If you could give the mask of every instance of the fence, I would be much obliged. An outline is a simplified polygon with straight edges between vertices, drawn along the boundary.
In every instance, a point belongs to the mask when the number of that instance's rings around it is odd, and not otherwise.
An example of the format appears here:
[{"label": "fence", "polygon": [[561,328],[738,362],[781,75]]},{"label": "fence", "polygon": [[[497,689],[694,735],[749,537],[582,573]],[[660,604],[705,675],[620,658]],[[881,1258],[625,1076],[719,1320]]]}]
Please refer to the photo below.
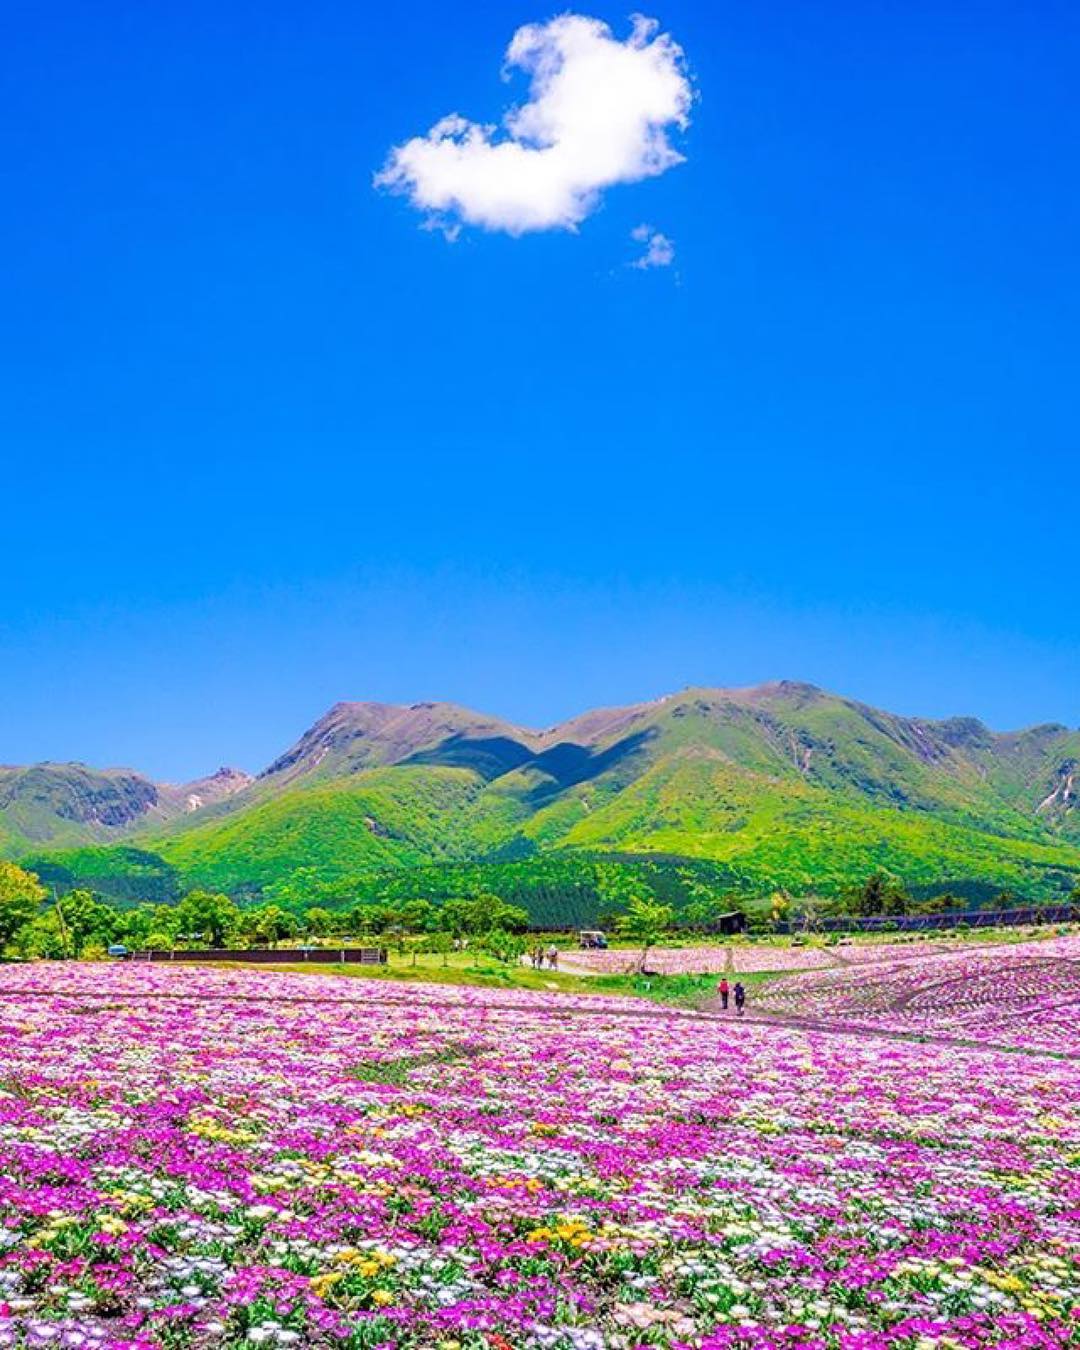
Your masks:
[{"label": "fence", "polygon": [[156,949],[133,952],[128,959],[135,961],[164,962],[203,962],[224,961],[255,964],[288,964],[301,963],[382,965],[387,963],[387,949],[380,947],[349,948],[334,947],[330,948],[271,949],[265,948],[233,949],[175,950]]},{"label": "fence", "polygon": [[844,916],[820,918],[811,922],[798,918],[778,924],[778,932],[792,934],[813,931],[827,932],[922,931],[960,927],[992,927],[1074,922],[1080,919],[1080,907],[1073,903],[1007,909],[979,909],[946,911],[939,913],[871,916]]}]

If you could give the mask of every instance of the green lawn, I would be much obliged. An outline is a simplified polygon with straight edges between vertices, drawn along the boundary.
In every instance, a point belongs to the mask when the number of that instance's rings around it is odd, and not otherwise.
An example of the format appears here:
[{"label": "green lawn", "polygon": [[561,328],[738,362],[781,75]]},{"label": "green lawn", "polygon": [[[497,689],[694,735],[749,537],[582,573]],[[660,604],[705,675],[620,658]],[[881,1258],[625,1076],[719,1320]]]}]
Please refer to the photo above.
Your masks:
[{"label": "green lawn", "polygon": [[[675,1006],[694,1007],[713,999],[720,975],[662,975],[646,977],[620,974],[583,976],[559,971],[535,971],[531,966],[504,964],[482,953],[460,952],[441,954],[407,953],[403,955],[391,950],[385,966],[349,965],[328,965],[288,961],[289,952],[282,951],[282,962],[254,967],[242,962],[212,962],[216,966],[227,965],[228,969],[266,970],[401,982],[569,993],[573,994],[630,996]],[[771,974],[748,974],[740,977],[748,989],[779,977]]]}]

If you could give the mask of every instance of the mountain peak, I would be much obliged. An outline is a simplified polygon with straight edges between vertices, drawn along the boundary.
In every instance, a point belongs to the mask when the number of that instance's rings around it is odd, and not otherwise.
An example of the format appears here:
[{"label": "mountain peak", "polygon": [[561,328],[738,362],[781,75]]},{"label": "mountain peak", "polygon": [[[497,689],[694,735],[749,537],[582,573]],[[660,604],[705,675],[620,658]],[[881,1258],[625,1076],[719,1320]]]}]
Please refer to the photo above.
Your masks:
[{"label": "mountain peak", "polygon": [[216,792],[221,795],[228,795],[249,786],[254,781],[254,777],[245,771],[231,766],[223,766],[211,773],[184,785],[185,791],[205,791]]},{"label": "mountain peak", "polygon": [[297,742],[262,773],[259,779],[283,782],[318,770],[321,776],[341,776],[372,768],[402,763],[455,739],[505,741],[531,745],[536,736],[499,718],[472,711],[454,703],[423,701],[406,705],[363,702],[339,702],[309,728]]}]

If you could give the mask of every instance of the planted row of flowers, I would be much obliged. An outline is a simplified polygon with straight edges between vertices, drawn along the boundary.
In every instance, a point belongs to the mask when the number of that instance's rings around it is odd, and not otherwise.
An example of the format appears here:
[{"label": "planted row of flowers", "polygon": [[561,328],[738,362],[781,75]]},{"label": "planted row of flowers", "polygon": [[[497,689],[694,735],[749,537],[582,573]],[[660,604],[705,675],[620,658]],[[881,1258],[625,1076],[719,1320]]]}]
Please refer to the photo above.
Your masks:
[{"label": "planted row of flowers", "polygon": [[1074,1063],[656,1014],[625,1001],[411,988],[331,977],[144,967],[71,966],[0,972],[0,1344],[184,1349],[205,1346],[438,1347],[442,1350],[629,1350],[633,1347],[889,1350],[998,1346],[1063,1347],[1076,1332],[1080,1293],[1080,1076]]},{"label": "planted row of flowers", "polygon": [[[832,968],[838,965],[837,955],[823,947],[779,945],[756,946],[732,944],[652,948],[647,952],[646,965],[648,970],[664,974],[777,973],[799,970]],[[599,973],[626,973],[638,970],[641,965],[641,951],[628,949],[572,952],[563,962],[564,968]]]},{"label": "planted row of flowers", "polygon": [[842,1026],[964,1037],[1010,1048],[1080,1053],[1080,936],[1072,935],[1041,941],[912,956],[873,968],[797,975],[763,991],[758,1002],[764,1010],[833,1021]]},{"label": "planted row of flowers", "polygon": [[[651,948],[647,956],[647,968],[665,974],[718,973],[778,973],[886,966],[905,961],[921,961],[930,956],[957,952],[957,946],[942,942],[896,943],[878,941],[840,944],[829,946],[780,942],[714,944]],[[641,962],[640,950],[611,949],[569,952],[563,960],[564,967],[598,973],[623,973],[637,970]],[[969,949],[960,947],[960,954]]]}]

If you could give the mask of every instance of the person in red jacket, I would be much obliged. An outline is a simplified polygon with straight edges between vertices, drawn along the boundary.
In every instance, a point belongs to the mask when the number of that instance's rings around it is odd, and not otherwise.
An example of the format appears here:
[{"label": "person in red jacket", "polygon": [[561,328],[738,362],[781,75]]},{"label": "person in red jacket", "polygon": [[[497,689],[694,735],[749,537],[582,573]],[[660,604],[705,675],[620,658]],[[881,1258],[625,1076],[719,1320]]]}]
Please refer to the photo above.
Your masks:
[{"label": "person in red jacket", "polygon": [[727,1011],[729,1002],[730,987],[726,977],[722,978],[718,988],[721,1000],[722,1009]]}]

